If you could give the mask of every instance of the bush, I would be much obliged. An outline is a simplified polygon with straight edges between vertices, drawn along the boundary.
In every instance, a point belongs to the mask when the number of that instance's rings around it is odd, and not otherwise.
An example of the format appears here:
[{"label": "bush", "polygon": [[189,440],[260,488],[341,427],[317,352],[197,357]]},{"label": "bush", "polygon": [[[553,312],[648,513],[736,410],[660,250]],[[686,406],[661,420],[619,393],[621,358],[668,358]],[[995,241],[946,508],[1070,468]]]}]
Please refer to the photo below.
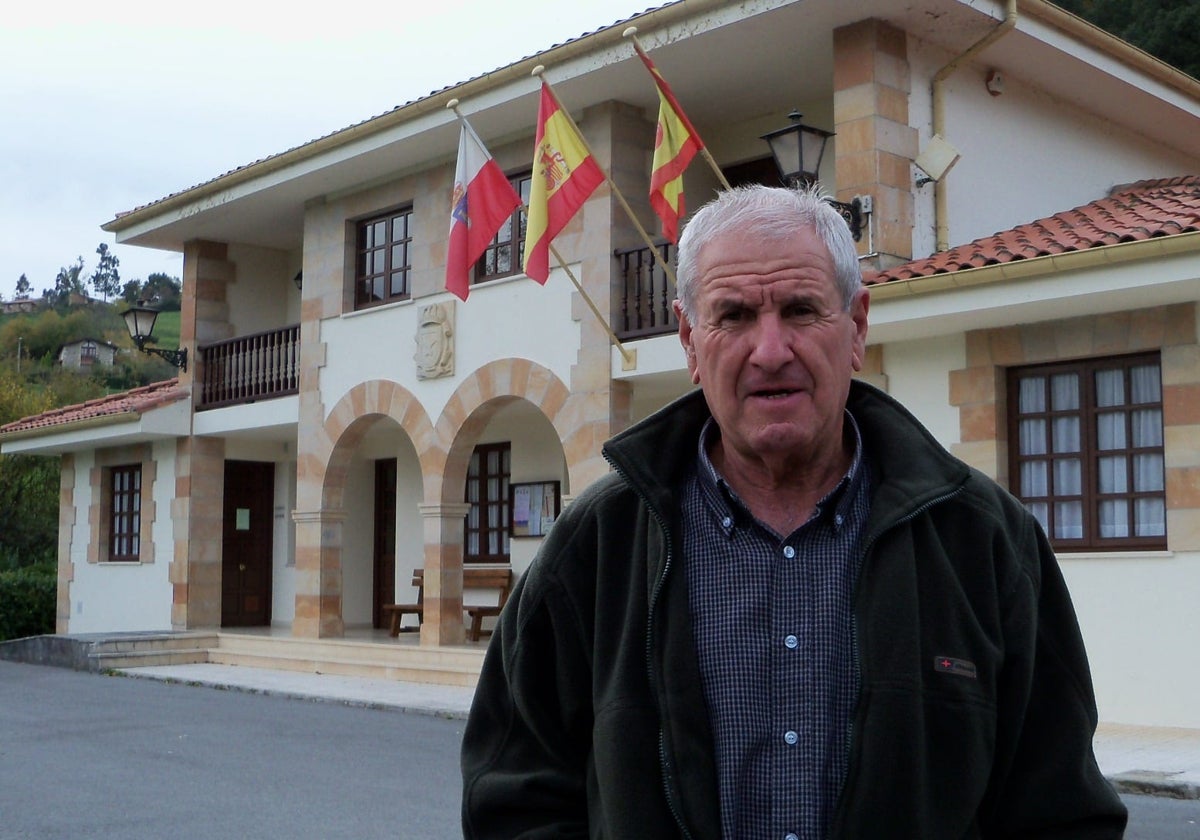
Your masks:
[{"label": "bush", "polygon": [[44,563],[7,571],[0,571],[0,641],[39,635],[55,633],[57,576],[54,564]]}]

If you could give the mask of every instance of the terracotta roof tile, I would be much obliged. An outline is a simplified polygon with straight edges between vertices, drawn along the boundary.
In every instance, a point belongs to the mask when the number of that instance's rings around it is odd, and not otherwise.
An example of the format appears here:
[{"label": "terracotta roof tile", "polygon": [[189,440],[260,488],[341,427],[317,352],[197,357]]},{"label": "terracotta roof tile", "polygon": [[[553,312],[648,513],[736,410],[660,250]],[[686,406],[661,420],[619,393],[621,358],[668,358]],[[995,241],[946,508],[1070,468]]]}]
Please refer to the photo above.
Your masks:
[{"label": "terracotta roof tile", "polygon": [[965,269],[1172,235],[1200,230],[1200,174],[1144,181],[1114,187],[1105,198],[917,260],[864,276],[867,285],[953,272]]},{"label": "terracotta roof tile", "polygon": [[79,404],[62,407],[11,422],[0,427],[0,435],[46,429],[92,419],[133,413],[140,415],[159,407],[180,400],[188,395],[187,390],[180,388],[178,377],[139,388],[95,399]]}]

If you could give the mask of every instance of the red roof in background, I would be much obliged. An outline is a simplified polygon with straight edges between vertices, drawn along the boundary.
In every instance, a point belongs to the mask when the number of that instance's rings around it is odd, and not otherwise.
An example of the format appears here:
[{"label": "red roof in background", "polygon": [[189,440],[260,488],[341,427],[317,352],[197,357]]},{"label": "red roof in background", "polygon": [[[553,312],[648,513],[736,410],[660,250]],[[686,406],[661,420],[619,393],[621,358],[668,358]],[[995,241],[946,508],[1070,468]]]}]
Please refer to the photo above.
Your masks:
[{"label": "red roof in background", "polygon": [[865,284],[878,284],[895,280],[922,277],[1026,259],[1172,235],[1200,230],[1200,175],[1143,181],[1114,187],[1105,198],[908,263],[864,276]]},{"label": "red roof in background", "polygon": [[11,422],[0,427],[0,435],[55,427],[86,420],[132,413],[140,415],[154,409],[177,401],[187,396],[188,391],[179,387],[178,377],[139,388],[73,405],[62,407]]}]

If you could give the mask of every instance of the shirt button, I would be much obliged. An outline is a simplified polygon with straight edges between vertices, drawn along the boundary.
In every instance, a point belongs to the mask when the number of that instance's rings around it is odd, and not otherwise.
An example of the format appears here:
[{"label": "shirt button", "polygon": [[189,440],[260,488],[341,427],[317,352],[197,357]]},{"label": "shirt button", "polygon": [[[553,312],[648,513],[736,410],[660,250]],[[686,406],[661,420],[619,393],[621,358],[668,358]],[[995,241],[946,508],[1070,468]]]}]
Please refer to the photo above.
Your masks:
[{"label": "shirt button", "polygon": [[798,736],[796,732],[790,730],[784,733],[784,738],[785,742],[789,745],[795,745],[798,741]]},{"label": "shirt button", "polygon": [[841,514],[835,515],[835,521],[836,525],[840,526],[843,524],[844,518]]},{"label": "shirt button", "polygon": [[785,835],[784,840],[799,840],[799,836],[794,833],[789,833]]},{"label": "shirt button", "polygon": [[725,517],[722,521],[722,525],[724,528],[728,528],[732,526],[732,521],[731,517]]},{"label": "shirt button", "polygon": [[795,554],[795,549],[790,545],[784,547],[782,552],[784,557],[789,560],[794,558]]},{"label": "shirt button", "polygon": [[796,649],[798,646],[798,638],[794,635],[790,634],[785,637],[784,644],[789,649]]}]

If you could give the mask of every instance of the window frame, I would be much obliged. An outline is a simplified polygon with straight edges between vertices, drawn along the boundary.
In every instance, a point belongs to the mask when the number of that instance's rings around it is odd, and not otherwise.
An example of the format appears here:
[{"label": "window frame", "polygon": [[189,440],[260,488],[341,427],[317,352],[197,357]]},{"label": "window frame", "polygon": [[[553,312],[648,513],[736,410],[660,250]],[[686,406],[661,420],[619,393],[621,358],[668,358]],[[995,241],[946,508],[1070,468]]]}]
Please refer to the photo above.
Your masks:
[{"label": "window frame", "polygon": [[[494,280],[523,275],[522,259],[528,226],[527,208],[531,191],[533,169],[526,169],[513,172],[506,175],[510,184],[522,200],[522,207],[516,209],[493,238],[473,267],[472,286]],[[488,271],[489,262],[494,265],[498,260],[500,251],[505,246],[512,247],[511,265],[505,270]]]},{"label": "window frame", "polygon": [[105,470],[106,510],[107,532],[105,561],[116,563],[136,563],[141,561],[142,493],[143,471],[140,462],[110,466]]},{"label": "window frame", "polygon": [[[463,563],[511,563],[510,500],[511,466],[511,442],[498,442],[477,445],[472,452],[464,485],[464,499],[472,508],[464,519]],[[494,453],[498,455],[498,467],[494,473],[488,471],[488,456]],[[483,547],[490,545],[492,534],[496,536],[500,551],[484,551]],[[498,479],[495,496],[489,492],[491,478]],[[477,499],[472,501],[472,484],[478,488]],[[476,549],[472,551],[472,536],[476,537]],[[488,511],[494,512],[494,517],[487,516]],[[488,524],[491,519],[496,524]]]},{"label": "window frame", "polygon": [[[1009,367],[1006,374],[1009,485],[1012,493],[1033,513],[1034,505],[1045,504],[1045,522],[1040,518],[1054,550],[1065,552],[1094,552],[1166,550],[1168,538],[1166,520],[1167,503],[1161,355],[1157,352],[1101,357]],[[1148,366],[1156,367],[1158,376],[1158,401],[1133,403],[1131,369]],[[1105,501],[1124,502],[1128,536],[1102,536],[1099,506]],[[1162,512],[1162,534],[1137,535],[1137,500],[1160,499]],[[1098,406],[1096,378],[1101,371],[1122,371],[1123,397],[1119,404]],[[1158,411],[1158,445],[1135,446],[1132,421],[1135,412]],[[1075,375],[1078,383],[1078,408],[1056,409],[1052,402],[1053,376]],[[1053,420],[1079,417],[1079,450],[1054,450]],[[1057,536],[1057,504],[1078,502],[1081,510],[1081,537]],[[1140,456],[1157,456],[1162,470],[1157,489],[1136,489],[1135,459]],[[1021,380],[1035,377],[1045,379],[1043,410],[1021,413]],[[1123,458],[1123,492],[1101,492],[1101,458]],[[1079,460],[1080,493],[1056,493],[1056,461],[1069,462]],[[1098,419],[1103,415],[1121,416],[1123,445],[1102,450],[1099,442]],[[1044,420],[1044,452],[1022,453],[1021,420]],[[1022,464],[1045,462],[1046,494],[1026,493],[1022,485]]]},{"label": "window frame", "polygon": [[[415,213],[411,203],[359,220],[355,224],[354,284],[353,302],[355,311],[366,309],[412,298],[414,229]],[[368,263],[373,261],[376,253],[383,258],[378,270],[367,270]],[[395,222],[404,219],[404,228],[400,236],[396,235]],[[396,277],[402,278],[402,288],[397,291],[392,283]],[[397,266],[397,248],[404,257]],[[381,295],[376,295],[376,284],[380,284]],[[376,230],[382,224],[382,230]]]}]

